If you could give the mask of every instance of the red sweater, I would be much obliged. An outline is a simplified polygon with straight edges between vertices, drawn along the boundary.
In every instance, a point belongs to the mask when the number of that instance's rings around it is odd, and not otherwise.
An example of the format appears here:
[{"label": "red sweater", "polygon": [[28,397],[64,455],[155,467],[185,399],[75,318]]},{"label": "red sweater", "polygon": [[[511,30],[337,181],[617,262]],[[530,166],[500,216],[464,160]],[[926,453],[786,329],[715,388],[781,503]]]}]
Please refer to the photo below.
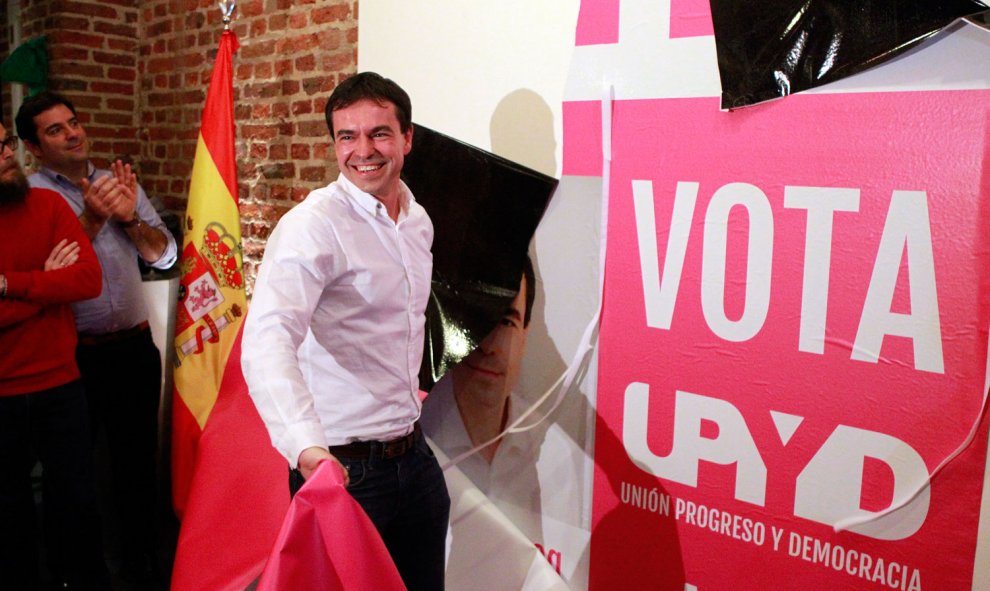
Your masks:
[{"label": "red sweater", "polygon": [[[75,360],[76,332],[70,302],[99,296],[102,278],[98,260],[77,218],[61,196],[50,190],[34,188],[21,204],[0,204],[0,272],[7,280],[7,295],[0,299],[0,396],[37,392],[65,384],[80,377]],[[79,258],[74,264],[58,270],[44,271],[44,264],[55,245],[63,238],[80,244]]]}]

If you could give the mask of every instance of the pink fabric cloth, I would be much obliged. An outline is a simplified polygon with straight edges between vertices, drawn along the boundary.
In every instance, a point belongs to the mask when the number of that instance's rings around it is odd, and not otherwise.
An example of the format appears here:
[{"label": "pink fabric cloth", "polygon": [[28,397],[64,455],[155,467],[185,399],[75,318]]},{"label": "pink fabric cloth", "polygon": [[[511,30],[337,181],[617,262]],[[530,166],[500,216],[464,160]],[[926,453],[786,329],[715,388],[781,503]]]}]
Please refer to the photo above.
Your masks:
[{"label": "pink fabric cloth", "polygon": [[259,583],[257,591],[313,590],[328,591],[405,591],[405,587],[374,525],[343,486],[345,475],[338,464],[325,460],[294,497]]},{"label": "pink fabric cloth", "polygon": [[[179,437],[173,442],[173,483],[177,480],[176,458],[184,458],[193,462],[186,473],[190,479],[183,503],[182,523],[171,580],[172,591],[241,591],[255,580],[261,572],[278,533],[289,505],[286,462],[272,446],[264,425],[249,396],[240,365],[241,334],[228,356],[217,400],[204,429],[199,437]],[[199,428],[189,411],[176,396],[173,434],[182,427],[189,434]],[[183,453],[177,451],[177,445],[191,445]]]}]

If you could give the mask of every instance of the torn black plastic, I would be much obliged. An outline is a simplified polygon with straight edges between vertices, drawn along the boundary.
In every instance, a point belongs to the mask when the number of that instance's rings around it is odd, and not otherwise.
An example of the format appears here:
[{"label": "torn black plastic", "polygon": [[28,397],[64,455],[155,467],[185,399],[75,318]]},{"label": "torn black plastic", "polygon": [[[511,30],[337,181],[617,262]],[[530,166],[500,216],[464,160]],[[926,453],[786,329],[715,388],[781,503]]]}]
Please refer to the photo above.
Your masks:
[{"label": "torn black plastic", "polygon": [[412,150],[404,162],[403,179],[429,214],[434,226],[432,294],[428,305],[423,363],[420,372],[420,387],[426,392],[454,365],[475,348],[496,325],[518,292],[530,241],[556,187],[558,180],[419,125],[415,125]]},{"label": "torn black plastic", "polygon": [[987,6],[976,0],[926,0],[911,2],[900,0],[875,0],[864,2],[850,2],[846,0],[780,0],[758,3],[735,0],[710,0],[722,90],[722,109],[732,109],[751,105],[829,83],[863,71],[897,56],[943,30],[961,18],[987,12]]}]

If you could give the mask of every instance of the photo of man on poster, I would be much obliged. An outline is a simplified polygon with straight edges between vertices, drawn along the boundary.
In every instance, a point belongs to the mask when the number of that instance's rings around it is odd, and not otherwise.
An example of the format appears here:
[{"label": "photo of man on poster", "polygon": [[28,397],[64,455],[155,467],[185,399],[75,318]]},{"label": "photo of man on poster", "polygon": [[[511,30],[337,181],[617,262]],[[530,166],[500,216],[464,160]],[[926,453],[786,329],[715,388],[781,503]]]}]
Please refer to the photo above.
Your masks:
[{"label": "photo of man on poster", "polygon": [[[455,464],[507,519],[539,548],[558,574],[571,570],[581,554],[580,548],[568,546],[575,538],[578,515],[571,520],[560,520],[560,510],[548,511],[548,505],[573,507],[576,512],[580,504],[568,494],[581,479],[581,450],[553,421],[544,421],[527,430],[515,429]],[[474,350],[437,383],[425,402],[421,419],[424,431],[440,449],[453,459],[491,440],[511,426],[529,409],[530,399],[517,391],[536,294],[536,279],[532,263],[527,256],[518,294],[506,309],[500,322]],[[538,412],[523,420],[522,427],[536,423],[543,412]]]}]

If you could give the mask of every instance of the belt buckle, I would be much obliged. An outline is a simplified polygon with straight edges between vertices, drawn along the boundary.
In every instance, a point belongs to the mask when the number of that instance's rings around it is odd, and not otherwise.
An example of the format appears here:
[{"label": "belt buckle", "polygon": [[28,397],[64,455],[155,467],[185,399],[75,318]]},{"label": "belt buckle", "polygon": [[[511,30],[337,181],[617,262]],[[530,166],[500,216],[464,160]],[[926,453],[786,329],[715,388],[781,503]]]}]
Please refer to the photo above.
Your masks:
[{"label": "belt buckle", "polygon": [[414,440],[414,433],[410,433],[410,434],[399,439],[386,443],[383,447],[383,456],[389,459],[404,455],[406,453],[412,448],[412,444]]},{"label": "belt buckle", "polygon": [[391,459],[402,455],[406,452],[405,440],[400,440],[391,442],[383,446],[383,456],[388,459]]}]

